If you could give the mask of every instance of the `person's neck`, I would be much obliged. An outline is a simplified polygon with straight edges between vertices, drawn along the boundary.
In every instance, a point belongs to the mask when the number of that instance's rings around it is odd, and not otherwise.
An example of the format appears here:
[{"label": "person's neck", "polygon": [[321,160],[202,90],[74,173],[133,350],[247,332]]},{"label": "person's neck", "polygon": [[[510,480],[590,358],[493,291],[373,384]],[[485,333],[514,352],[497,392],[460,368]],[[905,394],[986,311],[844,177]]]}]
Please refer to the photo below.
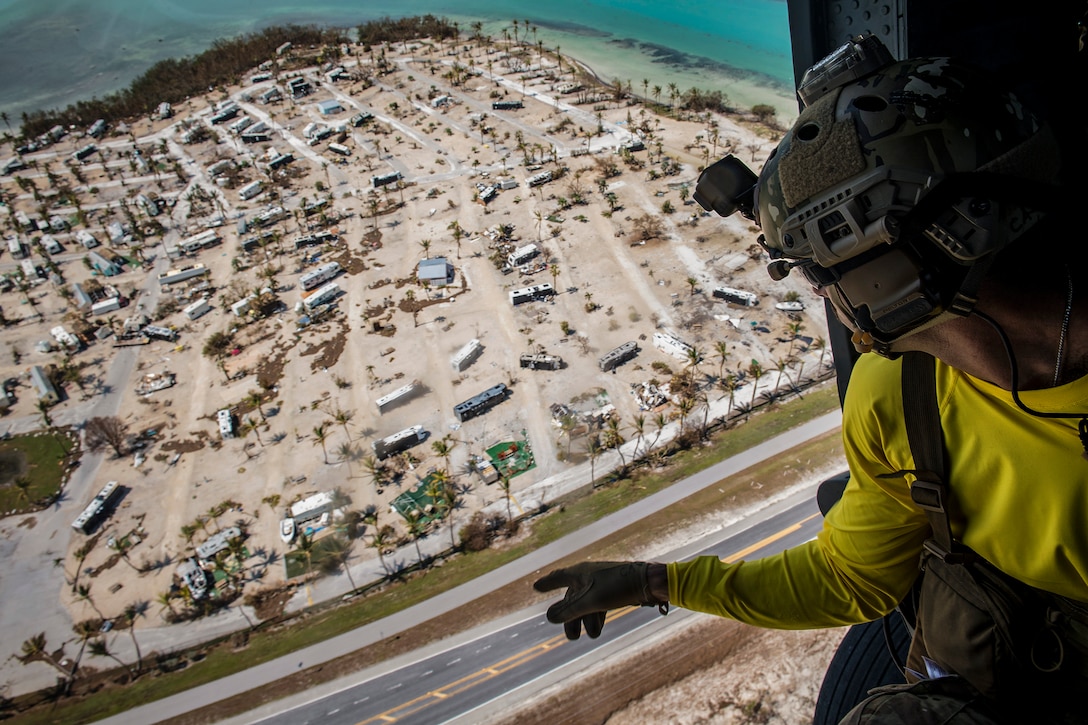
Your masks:
[{"label": "person's neck", "polygon": [[[1056,371],[1058,386],[1088,374],[1088,288],[1075,286],[1064,337],[1062,331],[1069,299],[1067,279],[1062,279],[1040,295],[990,294],[980,301],[976,309],[994,320],[1002,329],[1010,341],[1018,370],[1018,390],[1054,388]],[[1011,369],[1007,353],[999,335],[989,323],[980,316],[974,314],[920,332],[910,343],[910,348],[928,352],[952,367],[1008,390],[1012,387]],[[1062,350],[1059,363],[1059,342]]]}]

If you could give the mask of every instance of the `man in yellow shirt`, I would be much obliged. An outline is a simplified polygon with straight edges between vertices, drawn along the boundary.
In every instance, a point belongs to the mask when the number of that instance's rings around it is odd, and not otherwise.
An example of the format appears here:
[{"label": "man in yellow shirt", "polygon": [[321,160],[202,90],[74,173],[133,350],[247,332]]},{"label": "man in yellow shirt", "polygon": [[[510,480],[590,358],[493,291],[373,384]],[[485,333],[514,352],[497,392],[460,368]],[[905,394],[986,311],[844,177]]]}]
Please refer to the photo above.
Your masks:
[{"label": "man in yellow shirt", "polygon": [[798,269],[831,304],[863,354],[852,374],[844,406],[843,436],[851,477],[817,539],[764,560],[726,564],[712,556],[666,564],[590,562],[549,573],[534,585],[540,592],[566,587],[565,597],[548,609],[548,620],[564,624],[568,637],[599,636],[607,609],[627,605],[674,605],[772,628],[830,627],[873,621],[893,610],[915,586],[923,553],[934,536],[928,515],[911,496],[918,466],[908,439],[901,382],[904,352],[931,354],[951,499],[946,511],[954,542],[1020,583],[1088,604],[1088,449],[1078,428],[1088,430],[1088,297],[1088,267],[1080,231],[1070,240],[1059,145],[1049,128],[987,77],[947,58],[894,61],[874,37],[857,38],[810,70],[798,91],[805,108],[758,177],[730,157],[704,171],[695,199],[724,215],[739,210],[760,225],[773,279]]}]

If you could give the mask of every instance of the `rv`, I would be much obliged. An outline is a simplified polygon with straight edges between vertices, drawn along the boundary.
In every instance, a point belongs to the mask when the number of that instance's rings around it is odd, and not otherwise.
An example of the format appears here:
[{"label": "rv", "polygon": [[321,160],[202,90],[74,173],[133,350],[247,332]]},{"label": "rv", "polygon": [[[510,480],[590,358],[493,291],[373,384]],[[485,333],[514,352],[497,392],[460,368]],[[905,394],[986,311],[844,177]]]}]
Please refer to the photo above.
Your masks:
[{"label": "rv", "polygon": [[52,255],[61,254],[64,250],[62,245],[51,235],[45,234],[41,239],[42,246],[48,254]]},{"label": "rv", "polygon": [[99,243],[95,236],[85,230],[80,230],[76,232],[76,239],[84,248],[89,249],[99,246]]},{"label": "rv", "polygon": [[187,306],[183,309],[184,314],[191,320],[195,320],[207,313],[212,309],[206,299],[200,299]]},{"label": "rv", "polygon": [[301,302],[306,311],[311,311],[320,305],[330,302],[335,299],[341,294],[341,290],[338,284],[334,282],[330,282],[315,290],[304,297]]},{"label": "rv", "polygon": [[554,295],[555,291],[550,283],[544,283],[510,291],[509,294],[511,304],[515,306],[528,302],[546,299]]},{"label": "rv", "polygon": [[237,116],[240,110],[236,103],[230,102],[217,111],[209,120],[214,126],[225,122]]},{"label": "rv", "polygon": [[62,326],[57,326],[51,329],[50,333],[56,341],[68,350],[79,350],[82,346],[79,338],[75,335],[68,331]]},{"label": "rv", "polygon": [[295,247],[296,251],[307,247],[318,246],[322,244],[335,242],[338,238],[337,235],[327,231],[321,231],[314,234],[301,237],[295,240]]},{"label": "rv", "polygon": [[105,314],[120,309],[122,305],[120,297],[111,297],[98,301],[91,305],[91,314],[96,315]]},{"label": "rv", "polygon": [[210,176],[215,177],[220,175],[231,169],[234,165],[233,161],[229,159],[222,159],[212,164],[208,167],[207,171]]},{"label": "rv", "polygon": [[215,246],[221,243],[221,239],[218,233],[214,229],[210,229],[185,239],[180,242],[179,246],[182,251],[187,254],[193,254],[205,248]]},{"label": "rv", "polygon": [[97,119],[87,131],[87,134],[97,139],[105,135],[107,128],[106,122],[102,119]]},{"label": "rv", "polygon": [[535,370],[539,369],[548,370],[558,370],[562,368],[563,362],[561,357],[544,354],[522,354],[519,359],[520,367]]},{"label": "rv", "polygon": [[523,108],[523,103],[520,101],[494,101],[492,105],[493,110],[514,110]]},{"label": "rv", "polygon": [[341,144],[337,143],[330,143],[328,148],[332,152],[345,157],[350,156],[352,152],[349,148]]},{"label": "rv", "polygon": [[261,193],[263,184],[260,180],[256,180],[240,188],[238,192],[240,199],[245,200],[251,199]]},{"label": "rv", "polygon": [[425,440],[427,435],[421,425],[416,425],[394,434],[373,442],[372,447],[379,461],[401,452]]},{"label": "rv", "polygon": [[217,412],[217,421],[222,439],[230,439],[235,437],[234,417],[229,409],[222,409]]},{"label": "rv", "polygon": [[451,359],[451,366],[454,372],[460,372],[467,368],[482,352],[482,345],[478,339],[472,339],[461,348]]},{"label": "rv", "polygon": [[418,380],[401,387],[388,394],[377,399],[376,403],[379,413],[383,413],[396,404],[407,400],[416,392],[420,385]]},{"label": "rv", "polygon": [[93,144],[88,144],[85,146],[78,149],[73,153],[72,158],[78,161],[82,161],[99,149]]},{"label": "rv", "polygon": [[509,389],[503,384],[498,384],[471,398],[454,406],[454,414],[458,421],[464,422],[481,414],[505,400]]},{"label": "rv", "polygon": [[711,293],[714,298],[721,299],[733,304],[752,307],[758,305],[758,297],[753,293],[727,287],[715,287]]},{"label": "rv", "polygon": [[209,272],[203,264],[196,264],[177,269],[169,270],[159,274],[157,278],[161,288],[173,284],[195,277],[205,275]]},{"label": "rv", "polygon": [[526,263],[540,254],[540,248],[534,243],[530,243],[514,250],[508,257],[507,262],[512,267],[516,267]]},{"label": "rv", "polygon": [[142,330],[143,334],[151,338],[155,338],[170,341],[174,341],[177,339],[177,335],[175,331],[169,328],[150,325],[145,325]]},{"label": "rv", "polygon": [[629,341],[612,350],[608,353],[599,359],[599,370],[606,372],[612,370],[627,361],[635,357],[639,351],[639,347],[636,341]]},{"label": "rv", "polygon": [[243,116],[228,127],[229,131],[234,134],[239,134],[247,128],[253,125],[254,121],[250,116]]},{"label": "rv", "polygon": [[321,492],[307,498],[292,505],[290,511],[292,519],[298,524],[320,518],[324,514],[332,511],[334,503],[332,492]]},{"label": "rv", "polygon": [[549,170],[545,170],[528,178],[526,182],[528,187],[535,187],[551,181],[552,179],[552,172]]},{"label": "rv", "polygon": [[29,251],[26,245],[17,237],[10,237],[7,241],[8,250],[13,259],[17,260],[26,259],[29,255]]},{"label": "rv", "polygon": [[109,509],[120,492],[118,481],[110,481],[104,486],[73,522],[72,527],[76,530],[85,534],[90,533],[101,519],[109,513]]},{"label": "rv", "polygon": [[398,172],[393,172],[382,175],[377,175],[372,177],[372,184],[373,188],[379,188],[388,184],[397,182],[401,178],[401,174]]},{"label": "rv", "polygon": [[336,262],[330,262],[302,275],[299,281],[301,287],[305,290],[309,290],[314,289],[338,276],[341,271],[341,266]]},{"label": "rv", "polygon": [[201,560],[210,561],[219,553],[227,549],[231,540],[238,538],[242,535],[240,528],[232,526],[218,531],[196,548],[196,554]]}]

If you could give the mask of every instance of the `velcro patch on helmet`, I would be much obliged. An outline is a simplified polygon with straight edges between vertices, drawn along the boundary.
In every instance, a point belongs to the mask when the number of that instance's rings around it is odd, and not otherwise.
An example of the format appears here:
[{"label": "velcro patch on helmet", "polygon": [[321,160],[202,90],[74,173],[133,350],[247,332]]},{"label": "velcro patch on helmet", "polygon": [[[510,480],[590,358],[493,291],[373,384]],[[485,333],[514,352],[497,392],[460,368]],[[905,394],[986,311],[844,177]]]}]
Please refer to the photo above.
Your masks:
[{"label": "velcro patch on helmet", "polygon": [[836,119],[836,108],[841,91],[828,94],[802,111],[793,127],[789,145],[779,162],[778,171],[784,201],[789,208],[796,208],[812,198],[864,171],[866,166],[857,132],[852,117],[848,116],[840,120]]}]

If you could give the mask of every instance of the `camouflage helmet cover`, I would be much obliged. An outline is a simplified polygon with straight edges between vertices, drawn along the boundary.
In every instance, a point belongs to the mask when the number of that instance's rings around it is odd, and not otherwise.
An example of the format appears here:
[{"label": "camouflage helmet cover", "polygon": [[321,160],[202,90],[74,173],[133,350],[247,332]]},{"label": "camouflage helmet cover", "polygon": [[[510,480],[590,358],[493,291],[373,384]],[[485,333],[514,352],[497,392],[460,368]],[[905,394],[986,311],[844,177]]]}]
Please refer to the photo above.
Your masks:
[{"label": "camouflage helmet cover", "polygon": [[[1048,129],[1010,94],[998,88],[988,76],[948,58],[921,58],[894,63],[827,93],[805,108],[762,170],[755,193],[754,208],[772,257],[787,257],[834,271],[831,297],[837,308],[857,320],[863,307],[861,330],[867,325],[888,338],[899,336],[949,307],[949,300],[919,286],[921,258],[937,257],[962,280],[962,271],[1008,244],[1036,222],[1040,215],[1025,206],[968,196],[956,199],[923,229],[928,245],[900,238],[900,221],[948,177],[980,171],[1026,180],[1053,183],[1058,167],[1056,146]],[[872,273],[892,274],[883,284],[871,284]],[[884,310],[898,309],[898,313],[875,322]],[[883,259],[890,252],[910,259]],[[865,281],[857,273],[867,264]]]}]

